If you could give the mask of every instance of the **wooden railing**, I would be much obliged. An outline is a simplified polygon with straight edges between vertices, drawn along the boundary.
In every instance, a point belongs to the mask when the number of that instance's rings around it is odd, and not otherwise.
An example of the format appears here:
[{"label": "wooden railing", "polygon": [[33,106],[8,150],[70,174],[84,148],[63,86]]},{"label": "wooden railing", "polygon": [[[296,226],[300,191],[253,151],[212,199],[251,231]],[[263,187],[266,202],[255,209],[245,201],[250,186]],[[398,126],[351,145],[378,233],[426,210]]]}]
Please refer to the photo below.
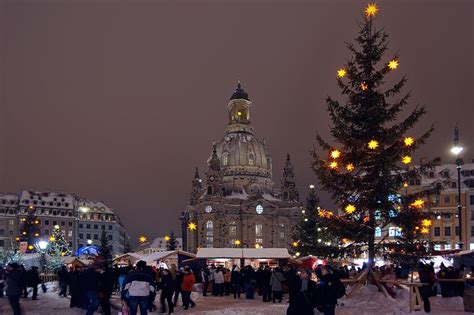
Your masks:
[{"label": "wooden railing", "polygon": [[56,274],[40,274],[40,278],[44,283],[49,282],[58,281],[58,278]]}]

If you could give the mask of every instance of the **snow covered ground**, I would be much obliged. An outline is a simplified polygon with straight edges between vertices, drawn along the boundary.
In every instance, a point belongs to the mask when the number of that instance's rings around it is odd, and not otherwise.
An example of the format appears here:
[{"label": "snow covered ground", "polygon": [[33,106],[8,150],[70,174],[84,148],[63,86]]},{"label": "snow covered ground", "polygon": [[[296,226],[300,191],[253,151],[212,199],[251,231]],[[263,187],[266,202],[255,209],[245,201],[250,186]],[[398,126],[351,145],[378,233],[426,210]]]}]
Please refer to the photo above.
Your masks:
[{"label": "snow covered ground", "polygon": [[[179,307],[175,310],[175,314],[228,315],[286,315],[287,304],[262,303],[260,296],[254,300],[236,299],[232,297],[204,297],[193,292],[193,298],[196,302],[197,306],[186,311]],[[396,315],[409,314],[408,307],[408,290],[397,290],[398,298],[394,301],[387,299],[372,286],[368,286],[361,289],[354,297],[340,299],[342,305],[337,307],[336,314],[341,315],[355,314],[360,315],[366,315],[391,314]],[[74,308],[69,308],[69,298],[58,298],[57,285],[48,283],[48,291],[44,294],[39,289],[39,301],[31,301],[31,294],[29,299],[20,299],[24,315],[84,315],[85,311]],[[462,298],[445,298],[437,297],[431,299],[432,310],[430,314],[443,315],[470,314],[464,312]],[[0,301],[0,315],[12,314],[7,299],[3,297]],[[112,303],[118,306],[120,302],[117,298],[113,298]],[[426,314],[423,312],[416,312],[415,314]],[[113,310],[113,314],[117,314],[117,310]],[[159,305],[158,297],[155,304]],[[153,314],[159,314],[159,312],[154,312]]]}]

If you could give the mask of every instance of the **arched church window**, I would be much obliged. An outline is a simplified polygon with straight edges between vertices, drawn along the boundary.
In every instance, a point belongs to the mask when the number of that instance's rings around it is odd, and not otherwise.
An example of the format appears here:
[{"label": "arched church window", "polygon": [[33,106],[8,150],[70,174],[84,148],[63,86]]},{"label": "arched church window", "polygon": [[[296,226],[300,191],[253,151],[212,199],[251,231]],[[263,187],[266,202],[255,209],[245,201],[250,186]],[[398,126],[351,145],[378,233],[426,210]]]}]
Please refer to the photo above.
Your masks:
[{"label": "arched church window", "polygon": [[284,240],[286,236],[285,235],[285,226],[284,224],[280,224],[279,229],[279,238],[283,240]]},{"label": "arched church window", "polygon": [[263,246],[263,225],[259,223],[255,224],[255,242],[256,248],[264,247]]},{"label": "arched church window", "polygon": [[254,153],[250,152],[248,158],[249,156],[249,165],[251,166],[255,165],[255,157]]},{"label": "arched church window", "polygon": [[209,220],[209,221],[206,222],[206,247],[211,248],[213,247],[213,222]]},{"label": "arched church window", "polygon": [[259,205],[256,206],[256,213],[258,214],[262,214],[264,209],[263,210],[263,206],[259,204]]},{"label": "arched church window", "polygon": [[228,166],[229,162],[229,156],[228,152],[224,152],[222,155],[222,162],[223,166]]},{"label": "arched church window", "polygon": [[213,191],[212,186],[208,186],[207,190],[207,194],[210,195],[214,194],[213,193]]},{"label": "arched church window", "polygon": [[237,235],[237,226],[235,221],[231,221],[229,225],[229,237],[236,237]]},{"label": "arched church window", "polygon": [[209,205],[205,207],[205,211],[206,213],[210,213],[212,210],[212,206]]}]

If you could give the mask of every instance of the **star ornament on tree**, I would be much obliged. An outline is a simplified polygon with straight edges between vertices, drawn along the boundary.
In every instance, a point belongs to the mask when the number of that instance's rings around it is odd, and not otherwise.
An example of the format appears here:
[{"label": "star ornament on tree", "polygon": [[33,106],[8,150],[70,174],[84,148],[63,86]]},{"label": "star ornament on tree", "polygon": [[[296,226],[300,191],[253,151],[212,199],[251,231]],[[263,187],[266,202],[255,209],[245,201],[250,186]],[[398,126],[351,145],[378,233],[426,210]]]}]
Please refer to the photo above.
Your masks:
[{"label": "star ornament on tree", "polygon": [[330,156],[335,159],[339,158],[341,156],[341,152],[339,150],[335,149],[332,152],[331,150]]},{"label": "star ornament on tree", "polygon": [[330,168],[332,169],[336,169],[338,167],[338,163],[336,161],[332,161],[329,165]]},{"label": "star ornament on tree", "polygon": [[413,145],[414,141],[414,138],[412,137],[406,137],[405,136],[404,141],[405,146],[409,147]]},{"label": "star ornament on tree", "polygon": [[391,70],[396,70],[398,68],[399,64],[398,60],[394,59],[393,58],[390,62],[389,60],[388,67]]},{"label": "star ornament on tree", "polygon": [[411,163],[412,162],[412,158],[411,157],[407,155],[408,156],[404,156],[402,159],[402,163],[407,164]]},{"label": "star ornament on tree", "polygon": [[346,170],[349,171],[349,172],[354,170],[354,165],[351,163],[350,163],[346,165]]},{"label": "star ornament on tree", "polygon": [[345,208],[346,213],[351,214],[355,212],[356,211],[356,207],[354,205],[350,204],[348,204]]},{"label": "star ornament on tree", "polygon": [[368,144],[368,148],[372,150],[374,150],[378,148],[379,146],[379,145],[378,141],[374,140],[371,140]]},{"label": "star ornament on tree", "polygon": [[372,4],[368,4],[364,11],[367,17],[375,17],[379,10],[376,4],[374,3],[370,3]]},{"label": "star ornament on tree", "polygon": [[340,78],[341,78],[345,77],[347,73],[346,70],[341,68],[341,70],[340,68],[337,72],[337,76]]}]

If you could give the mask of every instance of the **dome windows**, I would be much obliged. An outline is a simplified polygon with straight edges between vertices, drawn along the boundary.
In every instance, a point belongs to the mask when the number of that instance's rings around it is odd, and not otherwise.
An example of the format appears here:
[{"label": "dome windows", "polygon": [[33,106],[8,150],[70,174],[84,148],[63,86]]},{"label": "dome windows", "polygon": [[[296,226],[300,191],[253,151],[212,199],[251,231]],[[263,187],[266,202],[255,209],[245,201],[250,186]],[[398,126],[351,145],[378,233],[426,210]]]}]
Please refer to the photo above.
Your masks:
[{"label": "dome windows", "polygon": [[248,161],[250,166],[254,166],[255,164],[255,156],[253,152],[250,152],[248,156]]},{"label": "dome windows", "polygon": [[212,206],[208,205],[205,207],[205,212],[207,213],[211,213],[212,211]]},{"label": "dome windows", "polygon": [[224,152],[222,155],[222,162],[223,166],[228,166],[229,164],[229,154],[228,152]]},{"label": "dome windows", "polygon": [[262,214],[264,210],[263,206],[259,204],[259,205],[256,206],[256,213],[258,214]]}]

